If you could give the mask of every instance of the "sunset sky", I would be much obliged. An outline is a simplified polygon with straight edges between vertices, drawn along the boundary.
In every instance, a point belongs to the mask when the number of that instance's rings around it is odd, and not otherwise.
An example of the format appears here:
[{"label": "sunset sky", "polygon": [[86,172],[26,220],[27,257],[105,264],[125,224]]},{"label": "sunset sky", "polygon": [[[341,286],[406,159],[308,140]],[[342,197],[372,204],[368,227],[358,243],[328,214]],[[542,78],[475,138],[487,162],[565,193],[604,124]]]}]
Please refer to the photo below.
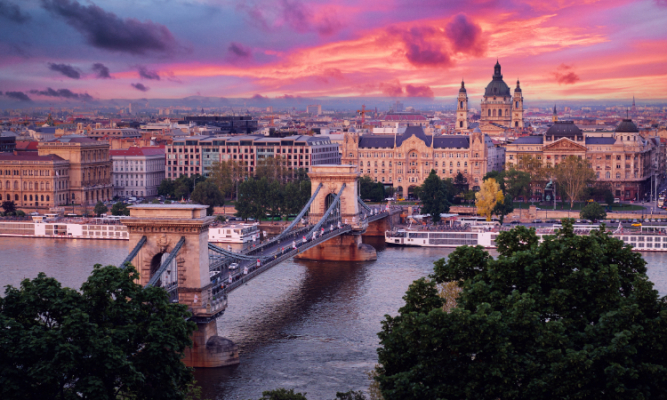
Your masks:
[{"label": "sunset sky", "polygon": [[198,95],[236,98],[296,96],[309,97],[337,96],[434,97],[455,97],[463,77],[471,100],[478,99],[492,75],[495,62],[499,58],[505,80],[513,89],[518,78],[527,100],[619,99],[658,100],[667,98],[667,0],[630,1],[626,0],[454,0],[341,0],[327,1],[267,0],[0,0],[0,90],[3,98],[20,102],[65,99],[85,102],[92,99],[179,98]]}]

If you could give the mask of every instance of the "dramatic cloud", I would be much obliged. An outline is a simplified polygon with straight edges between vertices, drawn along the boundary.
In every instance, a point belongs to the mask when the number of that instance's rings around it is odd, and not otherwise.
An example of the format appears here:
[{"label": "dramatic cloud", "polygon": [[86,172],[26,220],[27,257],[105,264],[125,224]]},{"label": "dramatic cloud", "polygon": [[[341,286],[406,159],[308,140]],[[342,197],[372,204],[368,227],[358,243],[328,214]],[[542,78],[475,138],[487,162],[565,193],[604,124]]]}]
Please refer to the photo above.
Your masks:
[{"label": "dramatic cloud", "polygon": [[341,29],[342,23],[336,19],[334,15],[328,15],[323,17],[317,25],[316,28],[318,32],[321,36],[329,36],[335,33]]},{"label": "dramatic cloud", "polygon": [[384,82],[379,84],[379,88],[382,93],[386,96],[391,97],[398,97],[403,96],[403,90],[401,85],[399,81],[394,81],[390,82]]},{"label": "dramatic cloud", "polygon": [[555,80],[559,85],[566,84],[573,84],[580,81],[580,77],[573,71],[573,67],[565,64],[561,64],[556,71],[551,73]]},{"label": "dramatic cloud", "polygon": [[452,48],[455,52],[469,54],[476,56],[483,56],[486,51],[487,45],[487,41],[483,36],[481,27],[468,19],[465,14],[458,14],[445,28],[445,34],[450,41]]},{"label": "dramatic cloud", "polygon": [[31,102],[32,101],[24,92],[18,91],[9,91],[4,94],[8,97],[19,101],[27,102]]},{"label": "dramatic cloud", "polygon": [[343,80],[345,79],[345,77],[340,69],[336,68],[326,68],[316,79],[321,82],[328,83],[330,82],[330,79]]},{"label": "dramatic cloud", "polygon": [[306,32],[310,29],[309,24],[311,16],[309,11],[303,3],[296,1],[283,0],[281,1],[283,17],[288,25],[298,32]]},{"label": "dramatic cloud", "polygon": [[156,71],[152,71],[147,69],[147,67],[139,65],[138,67],[137,65],[137,71],[140,78],[152,80],[160,80],[160,77],[158,72]]},{"label": "dramatic cloud", "polygon": [[405,31],[399,31],[393,28],[389,28],[389,32],[400,37],[405,47],[405,56],[412,65],[419,67],[449,67],[454,64],[446,50],[442,47],[441,40],[441,33],[430,27],[415,27]]},{"label": "dramatic cloud", "polygon": [[312,8],[298,0],[281,0],[278,2],[270,2],[261,6],[256,4],[252,5],[241,3],[236,8],[247,13],[249,22],[261,28],[266,31],[272,31],[283,26],[287,26],[293,30],[300,33],[315,32],[322,36],[329,36],[339,31],[343,25],[338,19],[334,10],[328,8],[314,12]]},{"label": "dramatic cloud", "polygon": [[90,45],[105,50],[123,52],[139,55],[143,55],[150,52],[166,53],[176,47],[176,40],[168,29],[163,25],[148,21],[142,22],[133,18],[122,19],[110,12],[105,11],[96,5],[85,6],[71,0],[42,0],[43,8],[61,17],[71,26],[81,33]]},{"label": "dramatic cloud", "polygon": [[79,100],[86,101],[90,101],[94,98],[87,93],[75,93],[68,89],[61,89],[55,90],[51,88],[46,88],[48,89],[44,91],[32,90],[29,92],[32,94],[53,97],[57,97],[62,98]]},{"label": "dramatic cloud", "polygon": [[113,78],[111,77],[109,69],[104,64],[100,63],[97,63],[93,64],[92,69],[96,74],[96,78],[101,79],[109,79]]},{"label": "dramatic cloud", "polygon": [[265,102],[269,100],[269,98],[265,96],[263,96],[259,94],[254,94],[250,99],[251,101],[258,102]]},{"label": "dramatic cloud", "polygon": [[80,71],[70,65],[65,64],[61,64],[49,63],[49,69],[60,73],[70,78],[75,79],[80,79],[81,75]]},{"label": "dramatic cloud", "polygon": [[149,90],[149,87],[142,85],[144,84],[138,83],[135,83],[131,84],[131,86],[140,91],[145,92]]},{"label": "dramatic cloud", "polygon": [[232,42],[228,48],[228,52],[233,58],[238,59],[247,59],[252,57],[252,50],[248,47],[236,42]]},{"label": "dramatic cloud", "polygon": [[415,86],[408,84],[405,89],[406,91],[406,97],[420,97],[433,98],[434,94],[433,90],[428,86]]},{"label": "dramatic cloud", "polygon": [[4,0],[0,0],[0,16],[5,18],[11,21],[19,23],[23,23],[29,20],[30,16],[22,12],[18,5],[8,2]]}]

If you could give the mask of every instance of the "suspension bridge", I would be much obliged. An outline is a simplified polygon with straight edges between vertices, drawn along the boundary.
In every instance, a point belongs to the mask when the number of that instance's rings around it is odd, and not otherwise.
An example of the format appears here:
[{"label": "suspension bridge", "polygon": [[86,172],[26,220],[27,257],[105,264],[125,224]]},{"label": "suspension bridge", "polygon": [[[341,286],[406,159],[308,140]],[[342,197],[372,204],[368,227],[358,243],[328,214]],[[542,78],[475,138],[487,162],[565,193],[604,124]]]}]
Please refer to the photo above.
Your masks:
[{"label": "suspension bridge", "polygon": [[374,247],[362,243],[361,237],[369,231],[382,232],[389,230],[400,212],[399,208],[384,207],[376,208],[366,205],[358,196],[358,167],[353,165],[314,166],[309,174],[312,190],[311,197],[292,223],[276,236],[252,247],[237,252],[208,243],[208,228],[215,218],[206,216],[206,206],[193,204],[157,205],[138,205],[130,207],[130,218],[123,220],[130,234],[130,253],[121,265],[134,264],[138,270],[141,285],[164,287],[172,301],[187,305],[198,328],[193,337],[193,347],[186,351],[184,362],[191,367],[218,367],[238,363],[238,351],[232,342],[217,335],[217,321],[227,307],[229,294],[239,287],[289,258],[329,261],[364,261],[375,260],[377,256]]}]

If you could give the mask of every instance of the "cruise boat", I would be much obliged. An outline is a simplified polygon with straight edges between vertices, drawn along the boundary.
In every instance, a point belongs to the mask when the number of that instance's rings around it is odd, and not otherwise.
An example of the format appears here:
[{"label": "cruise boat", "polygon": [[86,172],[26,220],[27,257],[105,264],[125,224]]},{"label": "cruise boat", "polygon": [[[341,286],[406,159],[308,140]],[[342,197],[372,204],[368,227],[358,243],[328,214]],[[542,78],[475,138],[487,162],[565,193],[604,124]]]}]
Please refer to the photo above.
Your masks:
[{"label": "cruise boat", "polygon": [[97,223],[94,220],[89,223],[83,222],[62,221],[54,222],[12,221],[0,221],[0,236],[30,237],[41,238],[83,239],[129,240],[129,234],[126,226],[117,223],[113,224]]},{"label": "cruise boat", "polygon": [[214,243],[246,243],[259,240],[260,236],[260,231],[257,224],[233,224],[229,225],[213,226],[209,227],[209,242]]},{"label": "cruise boat", "polygon": [[[491,249],[496,248],[496,240],[500,232],[496,230],[488,230],[484,228],[473,228],[469,230],[453,231],[434,231],[403,229],[385,232],[385,242],[390,245],[403,246],[438,247],[446,247],[453,248],[464,245],[473,246],[479,245]],[[667,225],[645,225],[638,229],[626,229],[620,226],[613,232],[612,236],[632,246],[633,251],[648,251],[667,252]],[[551,235],[562,226],[557,224],[547,228],[540,228],[535,232],[541,242],[543,236]],[[585,235],[594,229],[599,229],[599,225],[573,225],[576,234]]]}]

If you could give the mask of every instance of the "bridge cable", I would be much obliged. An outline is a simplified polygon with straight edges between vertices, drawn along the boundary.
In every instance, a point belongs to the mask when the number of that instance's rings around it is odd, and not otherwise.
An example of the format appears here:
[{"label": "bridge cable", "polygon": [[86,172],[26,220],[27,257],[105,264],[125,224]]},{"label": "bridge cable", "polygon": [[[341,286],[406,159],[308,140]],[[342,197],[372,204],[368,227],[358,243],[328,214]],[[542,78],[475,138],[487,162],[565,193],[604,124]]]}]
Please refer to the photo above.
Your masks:
[{"label": "bridge cable", "polygon": [[314,201],[323,185],[324,184],[320,183],[313,194],[310,199],[297,216],[290,225],[277,236],[273,240],[277,241],[281,240],[285,236],[299,223],[305,214],[309,209],[313,201]]},{"label": "bridge cable", "polygon": [[328,218],[330,214],[335,208],[335,207],[340,205],[340,199],[345,188],[347,184],[343,183],[339,192],[330,205],[326,212],[320,220],[308,233],[309,236],[315,231],[319,230],[321,226]]},{"label": "bridge cable", "polygon": [[229,251],[223,249],[210,243],[209,242],[208,247],[208,248],[213,251],[235,259],[244,260],[255,260],[259,258],[262,259],[268,258],[269,257],[263,256],[251,256],[243,255]]},{"label": "bridge cable", "polygon": [[358,203],[367,211],[370,212],[372,211],[370,207],[364,202],[359,198],[357,198]]},{"label": "bridge cable", "polygon": [[134,248],[120,265],[119,267],[123,270],[126,266],[126,264],[129,264],[136,256],[142,247],[143,247],[147,240],[147,236],[142,236],[135,247]]},{"label": "bridge cable", "polygon": [[165,261],[161,265],[148,282],[145,287],[150,287],[155,285],[167,268],[174,259],[181,248],[185,242],[185,238],[184,235],[174,247]]}]

